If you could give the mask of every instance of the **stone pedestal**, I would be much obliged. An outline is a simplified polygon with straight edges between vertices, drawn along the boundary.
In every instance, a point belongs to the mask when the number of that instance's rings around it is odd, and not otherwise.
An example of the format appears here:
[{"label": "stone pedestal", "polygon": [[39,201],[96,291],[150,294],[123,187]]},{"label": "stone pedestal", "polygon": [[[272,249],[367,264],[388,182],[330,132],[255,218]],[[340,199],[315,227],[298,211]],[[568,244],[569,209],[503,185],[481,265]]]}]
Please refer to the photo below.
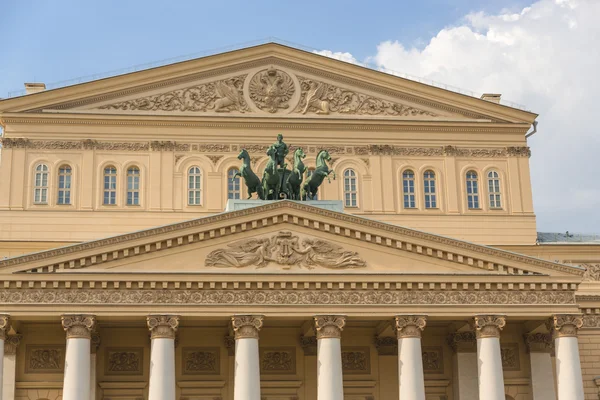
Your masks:
[{"label": "stone pedestal", "polygon": [[260,381],[259,347],[258,348],[259,332],[263,322],[263,316],[259,315],[237,315],[232,317],[232,327],[234,331],[235,341],[235,359],[234,382],[234,400],[261,400]]},{"label": "stone pedestal", "polygon": [[582,315],[576,314],[561,314],[559,315],[554,315],[548,323],[548,327],[553,335],[555,347],[558,400],[584,400],[584,393],[577,335],[583,323]]},{"label": "stone pedestal", "polygon": [[426,316],[422,315],[399,315],[395,317],[395,326],[398,342],[399,399],[425,400],[425,390],[423,369],[421,343],[421,333],[426,325]]},{"label": "stone pedestal", "polygon": [[505,400],[504,382],[503,375],[500,345],[500,333],[506,322],[504,315],[479,315],[474,317],[474,324],[477,340],[478,379],[479,383],[479,400]]},{"label": "stone pedestal", "polygon": [[179,325],[179,316],[171,315],[151,315],[147,317],[147,324],[151,334],[151,358],[150,363],[149,400],[176,400],[175,356],[175,338],[177,329]]},{"label": "stone pedestal", "polygon": [[91,334],[95,327],[95,317],[92,315],[79,314],[77,315],[62,315],[62,324],[67,336],[66,352],[64,372],[63,394],[62,400],[80,400],[89,398],[90,388],[90,366]]},{"label": "stone pedestal", "polygon": [[343,391],[343,382],[341,348],[341,333],[345,325],[345,321],[346,317],[341,315],[322,315],[314,317],[316,335],[317,337],[317,400],[343,400],[344,396]]}]

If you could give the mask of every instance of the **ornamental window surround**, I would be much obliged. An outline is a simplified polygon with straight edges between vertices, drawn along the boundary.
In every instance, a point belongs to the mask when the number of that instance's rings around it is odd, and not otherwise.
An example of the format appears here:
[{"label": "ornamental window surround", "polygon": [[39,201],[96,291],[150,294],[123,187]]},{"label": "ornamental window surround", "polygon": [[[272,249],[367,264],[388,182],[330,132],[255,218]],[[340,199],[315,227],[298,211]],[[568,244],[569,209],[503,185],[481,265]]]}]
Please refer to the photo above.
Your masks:
[{"label": "ornamental window surround", "polygon": [[357,176],[356,172],[352,169],[346,169],[343,174],[344,178],[344,206],[354,208],[358,207],[358,197]]},{"label": "ornamental window surround", "polygon": [[477,172],[473,170],[469,170],[465,175],[466,179],[466,185],[467,203],[468,209],[480,209],[479,198],[479,187],[478,176]]},{"label": "ornamental window surround", "polygon": [[129,206],[136,206],[140,205],[140,169],[136,166],[132,166],[127,169],[127,173],[126,180],[127,178],[127,183],[126,204]]},{"label": "ornamental window surround", "polygon": [[403,172],[402,176],[403,184],[402,183],[403,191],[403,202],[404,208],[416,208],[415,191],[415,175],[412,170],[408,169]]},{"label": "ornamental window surround", "polygon": [[193,166],[188,169],[188,205],[201,205],[201,194],[202,176],[202,172],[199,166]]},{"label": "ornamental window surround", "polygon": [[487,173],[488,181],[488,186],[489,208],[492,209],[502,209],[501,198],[501,194],[500,177],[498,172],[494,170]]},{"label": "ornamental window surround", "polygon": [[437,208],[437,195],[436,176],[434,170],[426,170],[423,175],[424,198],[425,208],[428,209],[433,209]]},{"label": "ornamental window surround", "polygon": [[227,194],[227,199],[241,199],[241,176],[234,176],[240,171],[236,168],[229,168],[227,175],[227,189],[228,187]]},{"label": "ornamental window surround", "polygon": [[34,204],[41,204],[48,205],[48,191],[49,169],[46,164],[38,164],[35,169],[34,184]]},{"label": "ornamental window surround", "polygon": [[57,205],[71,205],[72,169],[70,165],[64,164],[59,167],[58,172]]},{"label": "ornamental window surround", "polygon": [[104,168],[103,175],[103,205],[116,205],[117,197],[117,170],[115,166],[109,165]]}]

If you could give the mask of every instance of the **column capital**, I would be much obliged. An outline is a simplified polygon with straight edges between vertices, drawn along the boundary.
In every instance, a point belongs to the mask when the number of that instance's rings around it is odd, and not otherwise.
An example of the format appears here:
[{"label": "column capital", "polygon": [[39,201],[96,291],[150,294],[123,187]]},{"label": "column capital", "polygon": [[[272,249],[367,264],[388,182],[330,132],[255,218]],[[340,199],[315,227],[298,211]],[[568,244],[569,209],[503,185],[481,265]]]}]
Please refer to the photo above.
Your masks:
[{"label": "column capital", "polygon": [[231,320],[235,339],[251,338],[258,339],[260,330],[263,325],[264,315],[234,315]]},{"label": "column capital", "polygon": [[546,325],[548,329],[552,334],[553,338],[572,337],[577,337],[578,331],[583,325],[583,314],[555,314],[547,321]]},{"label": "column capital", "polygon": [[8,355],[12,355],[16,354],[17,348],[18,347],[23,336],[19,334],[15,335],[10,335],[6,336],[4,346],[4,354]]},{"label": "column capital", "polygon": [[4,340],[10,327],[10,315],[8,314],[0,314],[0,340]]},{"label": "column capital", "polygon": [[67,339],[80,338],[91,339],[91,334],[95,327],[96,323],[96,318],[94,315],[84,314],[63,314],[61,318],[63,328],[66,332],[67,336]]},{"label": "column capital", "polygon": [[410,338],[421,338],[422,331],[423,331],[426,325],[427,317],[426,315],[396,315],[394,319],[395,323],[394,325],[397,335],[397,339]]},{"label": "column capital", "polygon": [[475,315],[473,321],[473,322],[477,339],[490,338],[499,338],[501,330],[503,329],[506,324],[506,315]]},{"label": "column capital", "polygon": [[301,335],[300,338],[300,345],[303,350],[305,355],[317,355],[317,340],[316,336],[307,336]]},{"label": "column capital", "polygon": [[151,315],[147,316],[147,325],[151,333],[151,339],[163,338],[170,339],[175,339],[176,334],[179,324],[179,315],[169,315],[165,314],[163,315]]},{"label": "column capital", "polygon": [[463,331],[453,333],[448,336],[448,343],[452,349],[456,352],[462,352],[467,353],[472,352],[476,352],[476,335],[474,331]]},{"label": "column capital", "polygon": [[316,333],[317,339],[332,338],[341,338],[341,333],[346,323],[346,315],[315,315],[314,318],[314,328]]},{"label": "column capital", "polygon": [[528,353],[551,353],[553,345],[552,334],[550,333],[528,333],[523,335],[527,350]]}]

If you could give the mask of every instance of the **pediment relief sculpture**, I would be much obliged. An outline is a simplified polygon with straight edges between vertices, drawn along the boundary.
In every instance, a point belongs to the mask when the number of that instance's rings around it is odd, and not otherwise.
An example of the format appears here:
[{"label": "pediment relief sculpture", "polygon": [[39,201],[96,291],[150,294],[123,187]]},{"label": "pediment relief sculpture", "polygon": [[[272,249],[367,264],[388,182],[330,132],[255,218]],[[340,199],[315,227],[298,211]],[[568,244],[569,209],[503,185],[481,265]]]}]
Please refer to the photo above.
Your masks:
[{"label": "pediment relief sculpture", "polygon": [[224,112],[237,111],[243,113],[250,110],[244,98],[242,90],[246,75],[240,75],[218,81],[199,85],[188,88],[171,91],[159,94],[102,106],[99,109],[131,111],[178,111],[205,112],[209,111],[220,112]]},{"label": "pediment relief sculpture", "polygon": [[278,70],[271,66],[268,70],[259,72],[252,77],[249,86],[249,95],[256,106],[260,109],[271,113],[275,113],[280,109],[287,109],[290,107],[289,102],[293,95],[296,89],[293,81],[288,73]]},{"label": "pediment relief sculpture", "polygon": [[344,250],[341,246],[319,238],[308,238],[302,239],[288,231],[282,231],[269,237],[253,238],[240,241],[229,244],[227,248],[217,249],[208,254],[205,261],[205,265],[210,267],[233,268],[242,268],[252,266],[262,268],[272,263],[282,266],[284,270],[289,270],[295,265],[301,268],[312,269],[318,267],[332,269],[361,268],[366,266],[366,262],[359,256],[357,252]]}]

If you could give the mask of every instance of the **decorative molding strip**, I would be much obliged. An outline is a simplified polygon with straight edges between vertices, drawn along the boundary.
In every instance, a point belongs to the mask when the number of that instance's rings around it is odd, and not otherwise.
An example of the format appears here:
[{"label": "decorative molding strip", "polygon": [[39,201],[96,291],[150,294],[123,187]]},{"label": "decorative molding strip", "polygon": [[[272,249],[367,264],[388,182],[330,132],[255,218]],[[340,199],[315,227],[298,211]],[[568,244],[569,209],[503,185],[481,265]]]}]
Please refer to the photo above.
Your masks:
[{"label": "decorative molding strip", "polygon": [[[60,261],[64,268],[78,268],[108,260],[108,256],[126,257],[145,252],[169,248],[207,239],[279,223],[292,222],[320,231],[324,229],[330,232],[388,247],[403,249],[411,252],[449,260],[487,270],[506,271],[510,274],[534,274],[525,270],[497,264],[451,252],[429,247],[418,246],[403,240],[392,239],[333,224],[322,224],[323,217],[344,223],[349,223],[411,238],[474,252],[481,255],[498,257],[511,261],[550,269],[581,277],[586,270],[523,255],[436,235],[360,217],[349,214],[344,214],[289,201],[279,201],[247,209],[205,217],[109,238],[74,245],[32,254],[20,256],[0,261],[0,267],[8,267],[47,259],[52,257],[68,255],[83,251],[98,249],[102,247],[155,236],[203,226],[221,222],[232,221],[233,225],[217,229],[196,233],[162,240],[158,243],[144,245],[108,253],[100,252],[93,256],[79,257],[70,261]],[[256,215],[279,209],[288,209],[309,212],[311,217],[298,217],[286,214],[266,220],[259,218],[254,222],[242,224],[236,222],[237,218]],[[53,264],[34,268],[29,272],[50,272],[55,270]],[[562,284],[564,290],[569,284]]]},{"label": "decorative molding strip", "polygon": [[199,289],[167,289],[143,290],[130,288],[112,289],[50,289],[0,289],[0,304],[10,305],[15,304],[65,304],[113,305],[117,304],[128,305],[150,305],[154,304],[175,305],[187,304],[194,305],[322,305],[380,305],[384,306],[409,305],[456,305],[473,304],[496,305],[534,305],[575,304],[574,292],[559,292],[549,291],[533,293],[515,290],[499,291],[492,290],[475,292],[459,290],[436,291],[392,290],[381,287],[373,290],[339,289],[307,290],[300,287],[296,289],[274,290],[275,289],[235,290]]}]

